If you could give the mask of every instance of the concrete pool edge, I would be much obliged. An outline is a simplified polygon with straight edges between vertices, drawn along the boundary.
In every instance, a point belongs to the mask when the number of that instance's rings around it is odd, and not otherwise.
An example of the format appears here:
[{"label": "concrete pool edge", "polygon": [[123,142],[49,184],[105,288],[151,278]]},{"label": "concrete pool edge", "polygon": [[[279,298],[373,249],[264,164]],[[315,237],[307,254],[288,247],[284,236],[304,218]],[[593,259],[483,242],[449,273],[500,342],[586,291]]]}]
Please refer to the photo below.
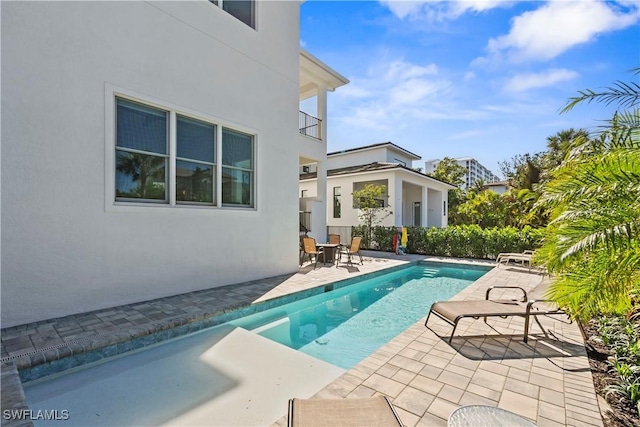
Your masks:
[{"label": "concrete pool edge", "polygon": [[[92,336],[75,340],[62,344],[30,352],[26,354],[2,359],[2,363],[10,362],[14,363],[23,382],[27,382],[62,372],[80,366],[123,354],[228,322],[246,316],[316,295],[347,287],[357,282],[414,266],[421,261],[410,261],[402,264],[313,287],[288,294],[199,315],[192,315],[165,319],[144,327],[130,328],[126,330]],[[227,287],[215,288],[222,290]]]}]

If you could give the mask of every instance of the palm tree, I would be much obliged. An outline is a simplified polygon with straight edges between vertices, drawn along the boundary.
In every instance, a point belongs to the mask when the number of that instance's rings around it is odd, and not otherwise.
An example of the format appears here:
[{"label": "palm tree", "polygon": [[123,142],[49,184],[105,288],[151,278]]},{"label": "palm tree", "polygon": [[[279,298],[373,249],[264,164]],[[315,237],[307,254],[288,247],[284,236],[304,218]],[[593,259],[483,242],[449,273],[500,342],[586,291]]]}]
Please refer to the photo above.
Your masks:
[{"label": "palm tree", "polygon": [[477,194],[486,191],[485,185],[486,185],[485,181],[482,179],[478,179],[469,187],[468,191],[472,191],[476,193]]},{"label": "palm tree", "polygon": [[544,155],[544,166],[543,170],[550,170],[560,165],[570,152],[576,141],[583,142],[589,139],[589,135],[587,131],[583,129],[578,129],[577,131],[572,128],[571,129],[559,131],[554,135],[547,137],[547,151]]},{"label": "palm tree", "polygon": [[536,258],[557,276],[550,289],[550,296],[560,304],[568,307],[575,317],[586,319],[600,313],[627,313],[635,303],[634,298],[640,291],[640,112],[636,106],[640,103],[640,86],[634,83],[626,84],[618,82],[611,90],[597,93],[589,90],[580,92],[580,97],[572,98],[563,111],[568,111],[580,102],[603,101],[609,104],[619,98],[619,105],[631,109],[617,112],[600,133],[591,139],[574,139],[563,162],[552,171],[539,203],[550,210],[551,218],[543,245]]}]

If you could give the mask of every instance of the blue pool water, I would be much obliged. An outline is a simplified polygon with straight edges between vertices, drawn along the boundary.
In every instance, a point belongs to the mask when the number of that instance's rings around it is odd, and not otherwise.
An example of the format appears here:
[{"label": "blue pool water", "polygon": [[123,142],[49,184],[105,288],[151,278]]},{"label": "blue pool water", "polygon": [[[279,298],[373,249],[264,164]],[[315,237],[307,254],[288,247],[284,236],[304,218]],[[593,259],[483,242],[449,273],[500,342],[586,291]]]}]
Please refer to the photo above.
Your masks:
[{"label": "blue pool water", "polygon": [[461,267],[419,265],[363,281],[357,284],[287,304],[231,322],[235,326],[243,327],[272,340],[345,369],[349,369],[427,314],[432,303],[437,300],[447,300],[486,273],[486,270],[472,269]]},{"label": "blue pool water", "polygon": [[[32,411],[68,411],[70,419],[61,421],[35,420],[35,425],[95,426],[183,425],[223,425],[227,426],[270,425],[283,415],[289,397],[310,396],[425,315],[434,300],[448,299],[484,274],[488,269],[425,264],[382,273],[368,279],[357,278],[305,292],[325,292],[254,314],[112,357],[96,356],[101,360],[24,383],[24,393]],[[243,308],[225,315],[242,316]]]}]

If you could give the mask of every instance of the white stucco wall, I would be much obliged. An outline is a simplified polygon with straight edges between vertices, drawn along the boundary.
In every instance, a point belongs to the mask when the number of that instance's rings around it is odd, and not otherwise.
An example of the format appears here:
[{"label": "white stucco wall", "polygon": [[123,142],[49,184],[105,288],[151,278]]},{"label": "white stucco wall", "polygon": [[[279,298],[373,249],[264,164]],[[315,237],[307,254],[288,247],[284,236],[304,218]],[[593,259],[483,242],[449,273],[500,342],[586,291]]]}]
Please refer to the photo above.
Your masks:
[{"label": "white stucco wall", "polygon": [[434,191],[428,191],[428,225],[438,227],[438,228],[447,226],[447,221],[448,211],[446,217],[443,211],[444,207],[444,203],[448,200],[447,193],[443,193]]},{"label": "white stucco wall", "polygon": [[327,159],[329,170],[352,166],[361,165],[377,162],[386,162],[386,149],[381,148],[362,151],[357,151],[331,155]]},{"label": "white stucco wall", "polygon": [[[1,52],[2,56],[2,327],[79,312],[286,273],[297,269],[298,152],[292,149],[298,139],[297,118],[298,102],[299,6],[297,2],[258,2],[257,7],[257,32],[208,2],[2,2]],[[226,209],[156,206],[113,208],[106,193],[105,153],[109,151],[107,112],[110,88],[120,88],[125,92],[216,120],[221,124],[255,133],[256,209]]]},{"label": "white stucco wall", "polygon": [[[403,188],[403,219],[402,223],[406,226],[410,226],[414,225],[414,202],[422,202],[422,190],[420,187],[411,185],[405,185]],[[423,223],[418,225],[425,224],[425,220],[421,222]]]},{"label": "white stucco wall", "polygon": [[386,162],[395,163],[399,163],[407,167],[412,168],[412,158],[411,158],[400,151],[391,149],[387,149],[386,154]]}]

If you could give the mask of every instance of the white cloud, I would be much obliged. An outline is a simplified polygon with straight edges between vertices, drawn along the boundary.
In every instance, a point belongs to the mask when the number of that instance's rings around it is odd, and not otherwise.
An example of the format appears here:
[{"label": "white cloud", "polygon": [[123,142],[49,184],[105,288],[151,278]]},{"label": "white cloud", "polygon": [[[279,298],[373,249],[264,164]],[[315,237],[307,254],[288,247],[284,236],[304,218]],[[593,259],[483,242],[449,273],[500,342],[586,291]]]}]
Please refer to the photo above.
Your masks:
[{"label": "white cloud", "polygon": [[[637,6],[626,13],[616,9],[613,4],[593,0],[571,1],[552,1],[533,11],[526,12],[513,19],[511,29],[508,34],[492,39],[488,42],[488,48],[491,58],[496,59],[505,56],[510,60],[517,62],[537,60],[542,61],[552,59],[575,46],[592,40],[601,34],[625,28],[639,21]],[[475,63],[482,63],[486,60],[482,58]]]},{"label": "white cloud", "polygon": [[404,121],[436,113],[442,115],[435,106],[439,104],[441,99],[445,99],[453,84],[448,80],[439,76],[437,66],[433,64],[424,65],[411,63],[400,59],[388,61],[383,61],[372,65],[365,76],[350,76],[351,83],[337,91],[334,99],[342,105],[348,113],[339,119],[345,122],[361,127],[369,127],[381,129],[391,126],[401,126]]},{"label": "white cloud", "polygon": [[564,69],[552,69],[539,73],[530,73],[515,75],[506,82],[504,89],[509,92],[520,92],[535,88],[540,88],[575,79],[579,75],[575,71]]},{"label": "white cloud", "polygon": [[388,94],[389,105],[398,107],[409,106],[416,106],[431,95],[435,94],[444,89],[446,89],[446,85],[443,85],[442,82],[417,79],[411,79],[399,82],[396,86],[390,88]]},{"label": "white cloud", "polygon": [[388,80],[403,80],[413,78],[422,77],[428,75],[434,75],[438,73],[438,70],[435,64],[431,64],[426,66],[419,66],[400,61],[392,61],[388,66],[388,70],[385,77]]},{"label": "white cloud", "polygon": [[408,1],[402,0],[380,0],[380,3],[388,8],[398,19],[407,19],[419,21],[424,20],[431,22],[455,19],[466,13],[476,13],[483,12],[497,7],[506,6],[513,2],[505,0],[457,0],[453,1],[421,0]]},{"label": "white cloud", "polygon": [[400,19],[403,19],[409,16],[414,16],[419,14],[425,2],[421,1],[410,1],[388,0],[381,0],[380,3],[388,7],[392,13]]},{"label": "white cloud", "polygon": [[462,0],[458,1],[454,1],[448,2],[451,6],[452,16],[456,17],[468,12],[483,12],[494,8],[507,6],[511,3],[504,0]]}]

